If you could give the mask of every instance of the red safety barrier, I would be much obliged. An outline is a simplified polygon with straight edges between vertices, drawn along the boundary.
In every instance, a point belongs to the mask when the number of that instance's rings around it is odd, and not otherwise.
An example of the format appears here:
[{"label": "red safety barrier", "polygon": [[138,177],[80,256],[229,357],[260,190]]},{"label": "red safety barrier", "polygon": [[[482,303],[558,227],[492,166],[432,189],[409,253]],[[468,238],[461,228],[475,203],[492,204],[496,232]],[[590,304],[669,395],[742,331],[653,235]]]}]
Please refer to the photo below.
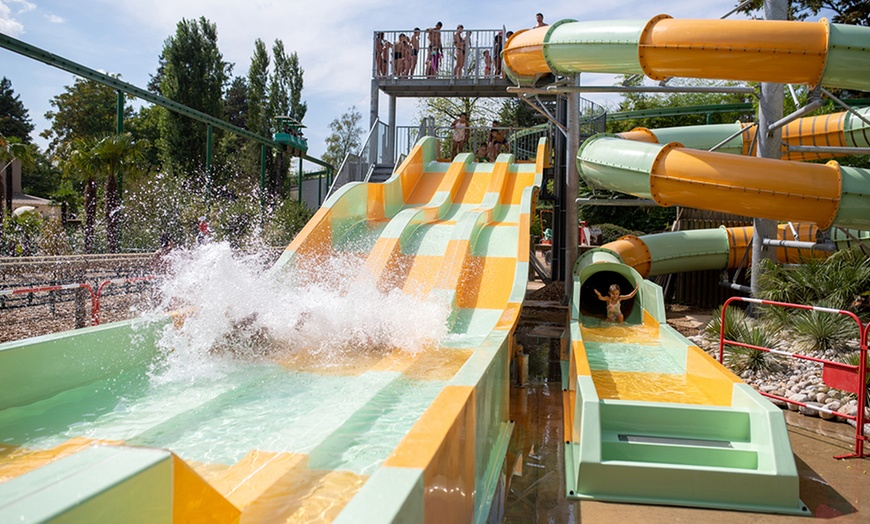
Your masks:
[{"label": "red safety barrier", "polygon": [[154,279],[154,276],[147,276],[145,277],[137,277],[107,280],[100,283],[97,289],[93,307],[92,310],[92,325],[100,325],[100,302],[102,291],[107,285],[116,284],[122,284],[143,281],[149,281]]},{"label": "red safety barrier", "polygon": [[[870,324],[864,326],[858,317],[850,311],[742,297],[730,297],[721,308],[719,362],[723,363],[725,345],[739,346],[789,357],[823,363],[822,380],[827,386],[854,393],[858,396],[858,415],[849,415],[785,398],[759,391],[762,395],[788,403],[806,407],[856,421],[855,449],[854,453],[833,457],[838,459],[847,458],[862,458],[866,456],[863,451],[863,442],[869,439],[863,435],[865,418],[867,369],[866,362],[870,332]],[[815,311],[849,316],[857,323],[859,338],[859,365],[855,366],[805,355],[761,347],[725,339],[725,310],[734,301]]]},{"label": "red safety barrier", "polygon": [[91,297],[92,313],[95,307],[97,307],[97,297],[92,286],[85,283],[77,283],[73,284],[68,284],[45,286],[0,290],[0,296],[6,296],[26,294],[42,292],[48,292],[73,289],[87,289]]},{"label": "red safety barrier", "polygon": [[100,283],[96,291],[90,284],[84,283],[67,284],[11,289],[0,290],[0,296],[8,296],[25,294],[43,292],[48,292],[73,289],[87,289],[91,298],[91,326],[99,325],[100,321],[100,302],[102,291],[107,285],[114,284],[120,284],[153,280],[155,276],[147,276],[145,277],[138,277],[107,280]]}]

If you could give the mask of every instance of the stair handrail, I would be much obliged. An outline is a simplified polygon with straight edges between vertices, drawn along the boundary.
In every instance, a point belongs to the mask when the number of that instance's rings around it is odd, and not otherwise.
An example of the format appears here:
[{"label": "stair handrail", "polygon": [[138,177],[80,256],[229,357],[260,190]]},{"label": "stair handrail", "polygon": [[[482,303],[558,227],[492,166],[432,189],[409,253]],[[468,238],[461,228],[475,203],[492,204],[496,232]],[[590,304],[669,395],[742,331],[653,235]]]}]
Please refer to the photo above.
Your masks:
[{"label": "stair handrail", "polygon": [[380,127],[386,127],[386,124],[376,118],[372,126],[368,132],[357,153],[349,152],[346,154],[338,171],[326,195],[327,198],[333,194],[337,189],[350,182],[365,180],[365,176],[371,168],[373,164],[377,163],[377,148],[372,155],[373,150],[369,149],[372,138]]},{"label": "stair handrail", "polygon": [[[864,435],[865,409],[866,405],[868,336],[870,332],[870,328],[864,326],[858,316],[850,311],[824,307],[781,302],[737,296],[726,300],[721,309],[719,345],[719,362],[723,363],[725,345],[738,346],[788,357],[817,362],[823,364],[823,382],[831,381],[837,383],[831,387],[856,393],[858,400],[858,410],[856,415],[849,415],[822,407],[809,406],[805,403],[760,391],[763,396],[856,421],[855,451],[850,454],[835,456],[834,459],[853,458],[861,458],[869,456],[863,452],[863,443],[869,438]],[[726,310],[729,305],[736,301],[760,305],[783,307],[849,316],[857,323],[859,338],[859,364],[855,366],[839,362],[743,343],[725,338]],[[851,384],[851,374],[855,374],[855,384]]]}]

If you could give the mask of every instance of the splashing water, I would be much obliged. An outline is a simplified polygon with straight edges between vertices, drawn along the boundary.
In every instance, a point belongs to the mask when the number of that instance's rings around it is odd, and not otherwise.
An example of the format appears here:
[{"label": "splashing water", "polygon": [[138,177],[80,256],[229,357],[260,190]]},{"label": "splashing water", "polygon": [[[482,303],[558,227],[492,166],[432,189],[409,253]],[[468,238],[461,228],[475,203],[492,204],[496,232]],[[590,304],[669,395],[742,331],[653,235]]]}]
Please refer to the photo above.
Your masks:
[{"label": "splashing water", "polygon": [[316,356],[325,365],[335,364],[351,351],[398,348],[407,352],[416,352],[435,343],[447,334],[448,305],[409,295],[398,289],[383,293],[363,274],[362,261],[358,256],[336,256],[323,265],[322,272],[328,278],[309,283],[288,271],[265,271],[261,256],[240,254],[223,242],[214,242],[189,250],[176,250],[168,256],[170,271],[158,287],[162,296],[159,310],[187,310],[181,329],[167,325],[159,343],[165,358],[151,376],[156,381],[218,380],[234,370],[240,359],[259,359],[273,357],[278,352],[305,351]]}]

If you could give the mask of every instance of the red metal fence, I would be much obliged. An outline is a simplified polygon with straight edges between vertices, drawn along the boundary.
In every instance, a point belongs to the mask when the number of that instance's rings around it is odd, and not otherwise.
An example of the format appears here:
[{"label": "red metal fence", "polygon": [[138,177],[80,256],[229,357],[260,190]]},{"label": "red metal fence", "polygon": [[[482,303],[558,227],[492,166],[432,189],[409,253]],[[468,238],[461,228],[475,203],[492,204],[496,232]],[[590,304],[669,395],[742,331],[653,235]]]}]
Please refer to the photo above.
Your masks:
[{"label": "red metal fence", "polygon": [[[720,329],[719,363],[723,362],[725,345],[738,346],[794,358],[822,363],[822,380],[827,386],[856,394],[858,398],[858,410],[856,415],[850,415],[815,406],[763,392],[762,395],[784,402],[801,406],[856,421],[855,451],[850,454],[837,456],[833,458],[861,458],[867,456],[863,452],[863,442],[869,439],[863,434],[864,427],[866,400],[868,335],[870,335],[870,322],[865,327],[855,314],[849,311],[821,307],[787,303],[743,297],[730,297],[721,308]],[[860,350],[859,355],[859,365],[852,365],[784,351],[747,344],[725,338],[726,310],[729,305],[736,301],[772,306],[776,306],[849,316],[857,323]]]},{"label": "red metal fence", "polygon": [[112,279],[106,280],[100,283],[95,291],[92,285],[85,283],[64,284],[32,287],[26,287],[0,290],[0,296],[9,296],[58,291],[74,289],[85,289],[89,292],[91,299],[91,326],[100,325],[100,304],[102,292],[106,286],[114,284],[123,284],[142,281],[150,281],[154,279],[154,276],[147,276],[143,277],[139,277]]}]

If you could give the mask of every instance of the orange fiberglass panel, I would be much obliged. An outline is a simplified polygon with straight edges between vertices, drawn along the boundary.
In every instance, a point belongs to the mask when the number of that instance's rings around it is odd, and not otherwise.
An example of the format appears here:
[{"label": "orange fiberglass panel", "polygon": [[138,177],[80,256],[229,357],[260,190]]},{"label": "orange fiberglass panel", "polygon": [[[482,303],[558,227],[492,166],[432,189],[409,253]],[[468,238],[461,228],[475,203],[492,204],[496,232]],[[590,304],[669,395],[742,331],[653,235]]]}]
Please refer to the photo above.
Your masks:
[{"label": "orange fiberglass panel", "polygon": [[681,205],[763,218],[814,222],[825,228],[833,222],[839,203],[841,182],[839,168],[835,162],[824,165],[720,154],[682,148],[669,148],[665,146],[654,163],[650,177],[650,192],[659,205]]},{"label": "orange fiberglass panel", "polygon": [[563,390],[562,396],[563,404],[563,437],[571,442],[575,443],[579,442],[579,436],[575,434],[574,427],[574,408],[576,400],[576,391],[572,389],[567,390]]},{"label": "orange fiberglass panel", "polygon": [[648,323],[646,314],[644,324],[626,324],[602,323],[600,327],[588,327],[581,325],[581,331],[583,342],[619,343],[643,345],[656,345],[659,338],[660,327],[659,323],[654,321]]},{"label": "orange fiberglass panel", "polygon": [[651,266],[651,254],[647,245],[639,237],[632,235],[627,235],[607,244],[607,248],[617,253],[625,264],[635,269],[643,278],[650,274]]},{"label": "orange fiberglass panel", "polygon": [[446,172],[426,172],[420,178],[413,188],[406,200],[406,205],[423,205],[428,204],[439,187],[443,179],[446,175]]},{"label": "orange fiberglass panel", "polygon": [[831,154],[825,154],[802,152],[788,152],[787,146],[801,145],[806,146],[822,146],[847,147],[843,130],[846,112],[841,112],[809,118],[802,118],[790,123],[783,128],[782,136],[784,144],[783,149],[783,159],[794,160],[811,160],[831,158]]},{"label": "orange fiberglass panel", "polygon": [[658,143],[658,140],[655,134],[647,128],[638,127],[626,132],[616,134],[621,138],[638,142],[653,143]]},{"label": "orange fiberglass panel", "polygon": [[511,287],[516,270],[516,260],[508,257],[477,257],[473,256],[468,261],[457,286],[457,304],[459,308],[503,309],[510,299]]},{"label": "orange fiberglass panel", "polygon": [[281,478],[254,504],[248,507],[243,513],[243,522],[330,522],[335,520],[353,496],[357,494],[367,478],[348,471],[334,470],[322,470],[301,468]]},{"label": "orange fiberglass panel", "polygon": [[492,177],[492,172],[483,172],[463,177],[457,190],[454,197],[454,203],[459,204],[480,204],[483,200]]},{"label": "orange fiberglass panel", "polygon": [[399,255],[400,263],[399,267],[406,268],[407,273],[402,288],[404,292],[417,296],[425,296],[435,288],[437,275],[444,262],[442,257],[438,256],[422,255]]},{"label": "orange fiberglass panel", "polygon": [[730,80],[746,80],[815,85],[820,81],[825,65],[828,42],[827,22],[813,23],[798,23],[789,21],[713,20],[679,20],[658,17],[651,20],[644,29],[640,39],[639,58],[642,69],[651,79],[660,80],[670,76]]},{"label": "orange fiberglass panel", "polygon": [[750,226],[746,227],[735,227],[726,229],[729,245],[729,257],[728,268],[732,269],[742,266],[747,268],[751,261],[751,255],[747,253],[751,247],[751,243],[754,229]]},{"label": "orange fiberglass panel", "polygon": [[321,207],[302,229],[293,239],[285,250],[307,255],[323,255],[328,253],[332,248],[330,208]]},{"label": "orange fiberglass panel", "polygon": [[543,53],[543,42],[549,27],[518,31],[509,39],[510,45],[505,44],[503,55],[504,61],[510,70],[521,76],[534,76],[550,70]]},{"label": "orange fiberglass panel", "polygon": [[588,361],[588,359],[583,341],[577,340],[572,340],[572,359],[570,364],[571,368],[571,380],[569,380],[570,389],[574,390],[576,386],[573,379],[576,376],[590,376],[591,372]]},{"label": "orange fiberglass panel", "polygon": [[620,400],[707,405],[730,406],[730,389],[726,400],[719,387],[710,388],[702,381],[696,381],[686,374],[649,373],[594,370],[591,373],[599,398],[605,400]]},{"label": "orange fiberglass panel", "polygon": [[184,462],[173,454],[173,475],[172,504],[173,522],[179,523],[198,522],[238,522],[242,512],[236,506],[226,499]]},{"label": "orange fiberglass panel", "polygon": [[[513,330],[517,323],[522,309],[522,303],[512,302],[508,302],[504,309],[502,314],[496,323],[494,330],[511,331]],[[513,351],[517,348],[513,345],[511,357],[513,357]]]},{"label": "orange fiberglass panel", "polygon": [[366,217],[370,220],[379,220],[384,218],[386,213],[385,196],[385,184],[367,184],[368,196],[366,204]]},{"label": "orange fiberglass panel", "polygon": [[424,157],[423,147],[420,145],[415,145],[407,157],[399,166],[396,171],[400,173],[400,178],[403,201],[407,202],[420,179],[424,174],[424,167],[423,163]]},{"label": "orange fiberglass panel", "polygon": [[418,468],[423,470],[424,484],[424,510],[426,522],[469,522],[473,520],[475,472],[475,429],[474,388],[470,386],[446,386],[390,455],[384,463],[384,467]]},{"label": "orange fiberglass panel", "polygon": [[507,205],[520,205],[522,198],[524,189],[534,184],[536,173],[520,172],[518,173],[508,173],[508,177],[504,189],[501,193],[499,203]]},{"label": "orange fiberglass panel", "polygon": [[6,453],[0,460],[0,482],[4,482],[44,466],[55,461],[74,454],[95,445],[123,445],[124,441],[95,440],[84,437],[74,437],[52,448],[45,450],[33,450],[26,448],[14,448]]}]

